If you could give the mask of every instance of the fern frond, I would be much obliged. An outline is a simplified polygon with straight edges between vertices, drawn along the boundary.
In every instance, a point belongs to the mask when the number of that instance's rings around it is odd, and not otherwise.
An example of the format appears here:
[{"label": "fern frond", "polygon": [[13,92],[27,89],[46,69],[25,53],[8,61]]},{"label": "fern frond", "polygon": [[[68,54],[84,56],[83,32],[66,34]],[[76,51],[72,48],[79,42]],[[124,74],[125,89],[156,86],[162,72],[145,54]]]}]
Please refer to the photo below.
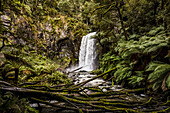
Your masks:
[{"label": "fern frond", "polygon": [[170,69],[170,65],[168,64],[163,64],[158,66],[155,68],[155,72],[156,71],[163,69]]},{"label": "fern frond", "polygon": [[121,74],[121,70],[123,69],[117,69],[117,70],[114,74],[115,77],[117,77]]},{"label": "fern frond", "polygon": [[133,48],[129,50],[126,50],[126,51],[121,54],[123,55],[121,55],[123,59],[125,59],[129,57],[134,54],[141,53],[140,49],[138,48]]},{"label": "fern frond", "polygon": [[169,88],[169,75],[168,75],[170,71],[170,64],[166,64],[162,62],[156,61],[157,62],[152,62],[148,65],[148,69],[145,71],[151,71],[153,72],[149,74],[148,78],[149,82],[153,82],[153,87],[152,85],[153,90],[156,90],[161,87],[164,91],[166,88],[166,83],[168,88]]},{"label": "fern frond", "polygon": [[166,75],[170,70],[170,69],[166,68],[165,68],[158,70],[151,73],[148,78],[150,82],[152,82],[156,80],[160,79],[160,77],[162,77]]},{"label": "fern frond", "polygon": [[146,71],[154,71],[156,67],[159,67],[157,66],[161,65],[165,63],[159,61],[155,61],[150,63],[149,64],[147,67]]},{"label": "fern frond", "polygon": [[170,88],[170,75],[168,75],[168,77],[166,81],[166,83],[169,90]]},{"label": "fern frond", "polygon": [[119,73],[121,74],[116,78],[116,82],[119,82],[123,80],[127,79],[132,75],[132,71],[127,71],[123,73]]},{"label": "fern frond", "polygon": [[160,32],[161,31],[165,29],[161,26],[159,28],[158,26],[155,30],[155,28],[148,33],[149,36],[154,36]]},{"label": "fern frond", "polygon": [[160,41],[160,44],[153,46],[151,46],[145,49],[144,52],[144,53],[148,53],[156,51],[161,48],[164,47],[168,47],[169,46],[168,43],[163,42],[161,43]]},{"label": "fern frond", "polygon": [[150,81],[151,82],[152,82],[160,78],[161,77],[166,75],[170,70],[170,65],[168,64],[160,64],[156,66],[154,70],[155,71],[151,73],[148,78]]},{"label": "fern frond", "polygon": [[122,80],[131,76],[132,72],[131,73],[131,68],[129,67],[124,67],[126,68],[121,68],[117,70],[114,74],[115,78],[116,76],[116,81],[119,82]]},{"label": "fern frond", "polygon": [[152,89],[155,91],[161,86],[162,82],[162,80],[159,80],[157,81],[153,84]]},{"label": "fern frond", "polygon": [[130,79],[129,83],[133,85],[139,84],[140,82],[144,80],[144,78],[139,76],[133,76],[128,79],[129,81]]}]

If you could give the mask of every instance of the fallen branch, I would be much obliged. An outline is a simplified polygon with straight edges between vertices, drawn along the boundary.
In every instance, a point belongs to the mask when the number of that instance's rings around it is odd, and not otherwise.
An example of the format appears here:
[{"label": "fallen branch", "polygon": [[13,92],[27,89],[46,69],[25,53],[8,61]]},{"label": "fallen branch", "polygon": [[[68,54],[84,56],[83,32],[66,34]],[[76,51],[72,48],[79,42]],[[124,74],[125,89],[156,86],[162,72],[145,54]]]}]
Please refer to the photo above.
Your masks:
[{"label": "fallen branch", "polygon": [[116,67],[112,68],[112,69],[105,72],[90,79],[75,85],[71,86],[72,87],[69,89],[73,90],[71,89],[76,89],[81,87],[87,83],[91,81],[101,77],[107,74],[116,69]]}]

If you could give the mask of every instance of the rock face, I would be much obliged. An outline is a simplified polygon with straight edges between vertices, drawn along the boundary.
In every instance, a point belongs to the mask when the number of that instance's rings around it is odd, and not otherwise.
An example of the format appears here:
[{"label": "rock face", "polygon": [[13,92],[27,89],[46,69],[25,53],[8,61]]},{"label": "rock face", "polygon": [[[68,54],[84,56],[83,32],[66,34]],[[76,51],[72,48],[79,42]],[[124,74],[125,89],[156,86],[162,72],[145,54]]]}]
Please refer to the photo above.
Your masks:
[{"label": "rock face", "polygon": [[96,35],[96,32],[92,32],[94,33],[90,33],[85,36],[83,36],[81,43],[79,55],[79,67],[83,67],[82,70],[89,71],[91,71],[97,69],[98,62],[96,61],[98,61],[97,57],[96,46],[96,39],[90,38],[95,35]]}]

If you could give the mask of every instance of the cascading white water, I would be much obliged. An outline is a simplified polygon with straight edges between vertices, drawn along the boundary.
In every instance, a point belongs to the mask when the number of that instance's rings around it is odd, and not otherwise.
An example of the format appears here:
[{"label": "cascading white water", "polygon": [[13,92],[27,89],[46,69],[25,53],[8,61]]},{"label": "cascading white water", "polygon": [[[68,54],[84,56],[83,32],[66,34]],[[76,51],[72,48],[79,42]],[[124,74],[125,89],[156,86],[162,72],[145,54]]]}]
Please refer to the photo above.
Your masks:
[{"label": "cascading white water", "polygon": [[[72,73],[69,73],[68,77],[72,78],[74,82],[74,84],[77,84],[90,79],[96,76],[97,75],[90,74],[90,71],[97,69],[98,64],[96,43],[96,39],[92,38],[92,36],[96,35],[96,32],[92,32],[94,33],[90,33],[85,36],[83,36],[81,43],[79,55],[79,66],[74,66],[68,70]],[[102,91],[113,90],[118,91],[116,90],[121,90],[120,87],[121,86],[115,85],[112,87],[110,87],[112,83],[111,82],[107,82],[100,78],[98,78],[94,80],[89,82],[83,86],[96,86],[100,85],[100,87]],[[91,92],[90,91],[86,90],[87,91],[89,91],[85,93],[87,94]],[[104,88],[108,87],[107,88],[107,89]],[[88,72],[83,72],[86,71]]]},{"label": "cascading white water", "polygon": [[96,39],[90,38],[95,35],[96,35],[96,32],[92,32],[94,33],[90,33],[85,36],[83,36],[81,43],[79,55],[79,67],[84,67],[80,70],[91,71],[97,68],[97,59],[96,44]]}]

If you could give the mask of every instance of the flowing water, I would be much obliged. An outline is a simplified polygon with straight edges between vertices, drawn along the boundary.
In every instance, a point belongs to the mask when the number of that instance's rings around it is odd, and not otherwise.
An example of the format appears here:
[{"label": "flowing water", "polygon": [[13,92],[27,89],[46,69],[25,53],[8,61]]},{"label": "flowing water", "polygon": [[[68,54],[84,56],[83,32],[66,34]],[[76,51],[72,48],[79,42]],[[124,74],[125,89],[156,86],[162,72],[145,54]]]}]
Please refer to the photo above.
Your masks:
[{"label": "flowing water", "polygon": [[85,36],[83,36],[81,43],[79,55],[79,67],[84,67],[80,70],[91,71],[95,69],[97,69],[97,63],[98,65],[97,60],[99,59],[97,59],[96,44],[96,39],[93,39],[92,36],[96,35],[96,32],[92,32],[94,33],[90,33]]},{"label": "flowing water", "polygon": [[[77,84],[81,82],[85,81],[94,77],[95,75],[90,74],[90,71],[97,69],[98,63],[96,43],[96,39],[92,38],[92,37],[96,35],[96,32],[91,32],[93,33],[90,33],[85,36],[83,36],[81,43],[79,55],[79,63],[78,67],[77,67],[73,69],[72,69],[72,73],[71,73],[67,76],[72,79],[75,84]],[[85,85],[88,86],[95,86],[100,84],[105,81],[101,79],[97,79],[92,81]],[[77,71],[73,71],[74,69]]]},{"label": "flowing water", "polygon": [[[71,73],[67,76],[73,80],[74,84],[77,84],[90,79],[97,75],[94,75],[90,74],[91,71],[97,69],[98,63],[98,59],[96,43],[96,39],[95,39],[92,37],[96,35],[96,32],[91,32],[93,33],[90,33],[85,36],[83,36],[81,43],[79,55],[79,65],[77,66],[73,66],[70,70]],[[91,81],[84,86],[101,86],[101,88],[105,87],[109,87],[111,83],[112,82],[105,82],[103,79],[99,78],[92,81]],[[116,90],[120,90],[120,87],[121,86],[115,85],[113,89],[113,86],[112,89]],[[115,87],[119,87],[119,88],[116,89]]]}]

